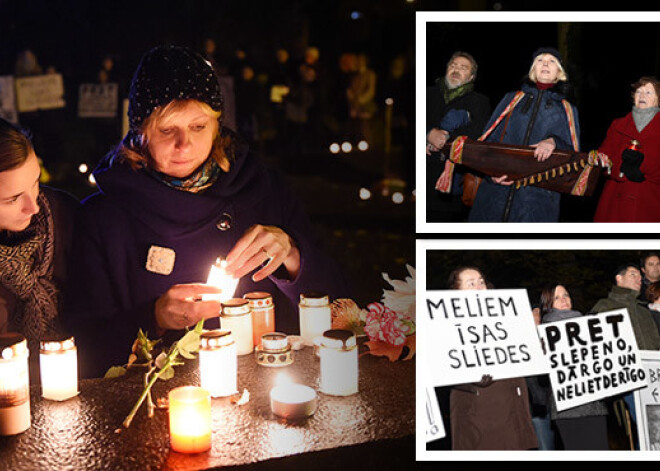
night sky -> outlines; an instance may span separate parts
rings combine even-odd
[[[569,39],[568,56],[565,65],[574,94],[573,101],[578,107],[581,130],[581,147],[583,151],[593,149],[600,145],[612,120],[628,113],[632,106],[630,85],[643,75],[658,75],[660,71],[660,25],[656,23],[573,23],[575,35]],[[462,50],[472,53],[480,66],[476,83],[477,90],[488,95],[494,108],[507,91],[515,90],[530,68],[533,51],[540,47],[559,47],[557,35],[558,23],[540,22],[518,23],[427,23],[427,84],[432,84],[436,78],[444,75],[446,64],[453,51]]]

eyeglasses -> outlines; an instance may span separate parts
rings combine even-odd
[[[641,95],[650,96],[655,95],[655,93],[654,91],[646,90],[640,90],[642,89],[635,91],[635,95]]]

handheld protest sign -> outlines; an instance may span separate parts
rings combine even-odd
[[[642,367],[641,359],[627,309],[621,309],[540,325],[539,334],[543,341],[550,366],[550,379],[558,412],[597,400],[637,389],[646,385],[646,374]]]
[[[660,450],[660,352],[644,350],[640,352],[643,368],[646,374],[648,385],[634,392],[636,415],[636,419],[640,450],[646,450],[655,451]]]
[[[426,442],[428,442],[446,437],[441,412],[435,392],[434,388],[430,387],[425,387],[426,397],[426,420],[427,418],[426,427]]]
[[[426,291],[425,321],[426,326],[428,378],[427,383],[437,386],[479,382],[483,375],[490,375],[494,380],[535,375],[547,373],[547,362],[543,354],[526,290],[454,290]]]

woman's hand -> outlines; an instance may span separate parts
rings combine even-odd
[[[218,294],[222,291],[216,287],[204,284],[180,284],[172,286],[169,290],[156,300],[155,307],[155,315],[157,326],[163,330],[179,330],[197,324],[200,320],[219,316],[221,309],[221,303],[217,300],[201,300],[203,294]]]
[[[266,262],[266,265],[255,273],[252,278],[255,282],[262,280],[276,271],[283,264],[291,278],[295,278],[298,274],[300,267],[300,253],[292,238],[281,229],[274,226],[255,225],[249,228],[230,251],[226,258],[227,264],[226,271],[237,279],[245,275]]]
[[[547,160],[555,150],[556,146],[554,138],[550,137],[531,146],[531,147],[535,148],[534,157],[540,162]]]

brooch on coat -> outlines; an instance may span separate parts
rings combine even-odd
[[[175,253],[173,249],[152,245],[149,249],[146,264],[146,269],[151,272],[163,275],[169,275],[173,271],[175,259]]]

